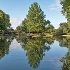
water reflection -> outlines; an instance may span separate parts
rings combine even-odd
[[[4,37],[4,36],[2,36],[0,37],[0,59],[5,56],[5,54],[9,54],[9,51],[10,50],[9,47],[10,47],[11,43],[13,41],[13,39],[16,39],[17,41],[16,41],[17,43],[16,43],[16,47],[19,42],[22,47],[22,51],[24,51],[25,49],[26,53],[25,53],[27,57],[29,66],[30,65],[31,68],[35,68],[35,69],[38,69],[40,64],[40,65],[42,60],[44,60],[44,58],[46,55],[49,55],[49,53],[48,52],[51,51],[51,48],[53,48],[51,47],[52,45],[55,44],[55,40],[59,42],[59,48],[61,49],[61,48],[65,47],[67,49],[68,52],[66,54],[64,54],[62,57],[61,54],[63,52],[63,50],[60,52],[60,49],[59,52],[57,51],[58,49],[56,49],[54,48],[55,50],[52,51],[52,53],[50,53],[51,55],[50,58],[52,58],[53,59],[53,56],[57,57],[58,58],[58,61],[61,61],[59,63],[61,62],[62,63],[62,65],[60,64],[60,67],[62,70],[69,70],[70,69],[70,38],[69,37],[47,37],[47,38],[28,38],[23,36],[17,36],[15,38],[11,36],[10,37]],[[47,59],[45,60],[46,62],[43,63],[48,65],[51,64],[50,62],[50,59]],[[21,53],[21,50],[19,48],[18,51],[20,50],[20,52],[19,55],[22,55],[20,54]],[[51,67],[53,67],[54,66],[54,63],[52,63],[53,65]],[[56,69],[53,68],[53,69],[51,69],[51,70],[56,70]],[[59,55],[59,57],[61,56],[61,58],[58,58],[58,55]],[[54,62],[57,61],[57,60],[54,60]],[[56,43],[56,47],[58,47]],[[16,61],[20,61],[20,59]],[[58,53],[58,55],[55,54]],[[46,57],[46,58],[49,58],[49,57]],[[57,70],[60,70],[60,69],[57,69]],[[46,54],[47,52],[48,54]],[[57,63],[59,65],[58,62]],[[24,60],[21,60],[24,61]],[[47,64],[48,61],[48,64]],[[43,67],[43,66],[40,66]],[[56,50],[56,52],[55,51]],[[16,52],[14,51],[14,52]],[[64,56],[64,55],[66,55]],[[13,57],[11,56],[11,57]],[[19,57],[17,56],[17,57]],[[44,65],[44,66],[46,66]],[[12,47],[12,46],[11,46]],[[17,50],[17,49],[16,49]],[[12,51],[13,51],[13,50]],[[11,52],[12,53],[12,52]],[[45,53],[46,52],[46,53]],[[54,53],[53,52],[54,52]],[[15,55],[16,55],[16,54]],[[14,56],[15,57],[15,56]],[[49,67],[49,66],[48,67]],[[47,69],[47,68],[46,68]],[[39,70],[40,70],[40,69]],[[41,69],[42,70],[42,69]],[[50,70],[50,69],[49,69]]]
[[[66,37],[61,37],[63,38],[59,38],[58,42],[59,40],[59,44],[61,47],[65,47],[69,50],[68,51],[65,55],[65,57],[64,55],[60,61],[63,63],[62,70],[70,70],[70,37],[64,38]]]
[[[54,40],[50,39],[52,38],[45,39],[47,38],[43,39],[45,38],[31,38],[33,39],[29,38],[28,39],[24,38],[19,38],[21,39],[17,42],[21,42],[20,43],[22,46],[25,51],[26,49],[26,55],[28,58],[28,62],[30,65],[30,67],[37,68],[40,63],[40,62],[43,58],[44,55],[45,57],[45,53],[43,53],[47,50],[48,52],[50,49],[50,44],[52,44]],[[18,40],[18,39],[17,38],[17,40]]]
[[[70,37],[59,37],[55,39],[58,41],[59,41],[59,46],[64,47],[70,48]]]
[[[10,37],[6,38],[8,37],[1,36],[0,39],[0,59],[6,55],[4,54],[9,54],[9,47],[11,43],[12,40],[14,40]]]
[[[60,61],[63,63],[62,70],[70,70],[70,49],[69,49],[66,55],[63,57],[62,58]]]

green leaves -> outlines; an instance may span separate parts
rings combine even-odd
[[[44,28],[45,28],[44,21],[45,20],[45,15],[44,15],[44,12],[41,9],[37,2],[34,2],[33,4],[31,4],[31,7],[29,7],[29,10],[27,16],[26,16],[26,19],[24,19],[24,22],[22,22],[22,25],[24,25],[26,27],[26,30],[27,32],[35,32],[36,33],[36,32],[38,33],[38,32],[43,32],[44,31]],[[24,24],[23,23],[24,23]]]
[[[51,21],[48,21],[47,24],[48,24],[45,28],[45,32],[47,33],[51,33],[51,35],[53,31],[54,33],[54,26],[49,23]]]
[[[62,5],[62,11],[61,11],[63,15],[65,15],[68,21],[70,21],[70,0],[61,0],[60,4]]]
[[[32,67],[32,68],[38,68],[39,65],[40,64],[40,62],[43,59],[43,56],[45,56],[45,53],[44,53],[46,50],[49,51],[50,50],[50,46],[48,46],[47,42],[53,43],[51,41],[53,41],[51,40],[51,41],[48,41],[49,39],[47,40],[47,39],[43,39],[43,38],[31,38],[31,39],[29,39],[28,38],[25,41],[24,38],[22,38],[20,39],[20,43],[23,43],[21,44],[25,51],[26,50],[26,55],[28,59],[28,62],[30,64],[30,67]],[[46,45],[45,42],[46,42]],[[21,39],[23,39],[21,40]],[[26,41],[26,42],[25,42]],[[46,41],[47,41],[47,42]],[[24,44],[24,45],[23,45]]]
[[[4,30],[8,28],[6,27],[10,27],[10,18],[8,14],[5,14],[1,9],[0,11],[0,30]]]

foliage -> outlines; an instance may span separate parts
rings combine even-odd
[[[5,14],[1,9],[0,11],[0,30],[5,30],[12,25],[10,23],[10,18],[8,14]]]
[[[70,21],[70,0],[61,0],[60,3],[62,6],[62,14],[65,15],[69,23]]]
[[[68,24],[65,22],[61,23],[60,24],[59,30],[61,30],[63,34],[64,33],[68,33]]]
[[[65,47],[70,48],[70,37],[58,37],[54,38],[58,41],[59,41],[59,45],[62,47]]]
[[[48,23],[48,24],[45,28],[45,32],[48,33],[52,34],[54,31],[54,26],[53,25]]]
[[[48,51],[51,49],[50,46],[50,45],[54,43],[54,38],[50,37],[52,38],[49,37],[45,38],[29,38],[22,36],[18,36],[20,37],[16,37],[16,39],[20,44],[26,52],[26,55],[28,59],[28,63],[29,63],[31,67],[36,68],[39,66],[40,62],[43,58],[45,55],[45,53],[43,52]]]
[[[69,49],[66,55],[64,55],[66,56],[61,58],[63,59],[59,60],[63,63],[62,70],[70,70],[70,49]]]
[[[45,27],[45,17],[44,13],[40,7],[37,2],[33,2],[35,3],[31,4],[31,8],[30,6],[29,9],[28,13],[26,17],[26,19],[24,19],[23,23],[22,21],[23,26],[25,26],[26,27],[26,31],[29,32],[35,32],[33,33],[38,32],[36,33],[41,32],[43,32]]]
[[[28,32],[27,29],[26,22],[27,24],[27,19],[25,18],[22,22],[22,23],[21,27],[23,32]]]
[[[0,37],[0,59],[6,55],[4,54],[8,54],[9,52],[9,47],[11,43],[9,39],[7,42],[7,38],[3,37]]]

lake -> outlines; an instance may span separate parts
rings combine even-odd
[[[70,38],[66,37],[68,38],[64,37],[54,37],[38,38],[30,38],[18,36],[15,37],[9,36],[10,37],[0,36],[0,70],[70,70]]]

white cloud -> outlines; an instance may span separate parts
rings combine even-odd
[[[17,29],[15,28],[21,24],[23,19],[21,18],[10,18],[11,27],[14,27],[12,28]]]
[[[20,45],[21,44],[17,42],[15,38],[11,43],[10,48],[11,49],[21,49],[23,47]],[[16,44],[17,44],[17,45],[16,46]]]
[[[53,4],[49,6],[50,10],[52,10],[56,11],[61,10],[60,0],[54,0],[54,3]]]

